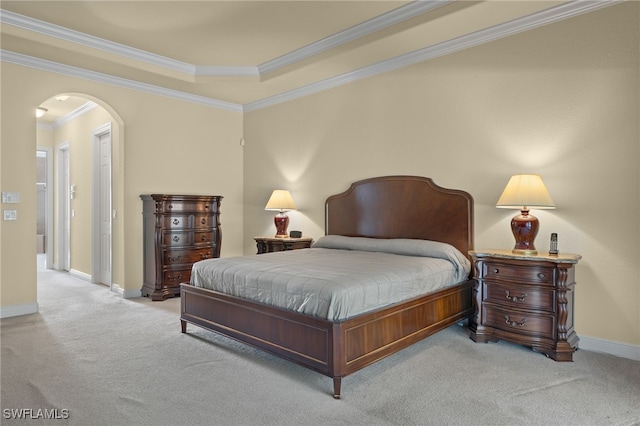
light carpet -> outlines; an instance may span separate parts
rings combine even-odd
[[[64,273],[48,270],[39,272],[38,295],[40,313],[1,320],[1,390],[2,424],[42,425],[428,425],[640,425],[640,362],[587,351],[577,351],[573,363],[557,363],[527,348],[506,342],[479,344],[470,341],[466,327],[454,326],[349,376],[342,380],[342,400],[332,399],[332,379],[190,324],[186,335],[180,332],[178,298],[155,303],[146,298],[124,300],[101,285],[89,284]],[[60,419],[32,418],[54,414]],[[18,412],[29,418],[16,419]]]

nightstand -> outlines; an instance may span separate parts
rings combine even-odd
[[[527,346],[557,361],[572,361],[573,352],[577,350],[579,339],[574,330],[574,305],[575,265],[581,259],[580,255],[560,253],[554,256],[542,254],[534,255],[517,255],[508,250],[470,251],[474,264],[476,282],[474,288],[475,314],[470,322],[470,338],[476,342],[487,342],[502,339]]]
[[[313,239],[305,237],[299,238],[286,238],[264,237],[254,237],[257,247],[257,254],[261,254],[265,253],[301,249],[310,248]]]

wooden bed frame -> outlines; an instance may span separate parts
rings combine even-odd
[[[220,333],[316,371],[333,378],[333,398],[340,398],[342,378],[447,327],[473,315],[472,280],[470,279],[451,287],[338,322],[312,317],[223,294],[215,291],[194,287],[186,283],[181,284],[181,327],[184,334],[189,323]],[[424,239],[446,242],[456,247],[466,256],[473,247],[473,199],[467,192],[440,188],[428,178],[411,176],[388,176],[354,182],[346,192],[329,197],[326,202],[326,234],[380,238],[401,238]]]

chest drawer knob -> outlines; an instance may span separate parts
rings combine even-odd
[[[207,222],[206,218],[202,218],[201,220],[201,224],[203,224],[203,225],[207,223]]]
[[[177,235],[173,237],[173,241],[175,242],[179,242],[180,240],[180,239]]]
[[[505,295],[506,299],[511,301],[514,302],[523,302],[527,296],[529,294],[525,293],[524,293],[519,296],[511,296],[509,290],[505,290]]]
[[[538,273],[537,275],[539,279],[544,280],[545,278],[546,277],[544,273]]]
[[[495,274],[499,273],[499,269],[497,268],[493,268],[493,273]]]
[[[505,323],[513,327],[523,327],[528,319],[524,318],[519,322],[511,320],[509,315],[505,315]]]
[[[180,223],[179,219],[175,218],[174,218],[172,222],[175,225],[179,225]]]

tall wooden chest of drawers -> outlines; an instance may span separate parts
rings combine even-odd
[[[474,260],[476,283],[474,288],[476,312],[470,324],[470,338],[477,342],[495,341],[502,339],[528,346],[557,361],[571,361],[579,340],[574,330],[573,312],[574,306],[575,266],[582,256],[569,254],[549,255],[516,255],[506,250],[480,251],[469,252]]]
[[[221,196],[146,194],[140,196],[143,201],[144,263],[144,283],[142,287],[142,295],[156,301],[180,295],[180,282],[189,282],[193,263],[206,259],[219,257],[221,248],[220,209]]]

